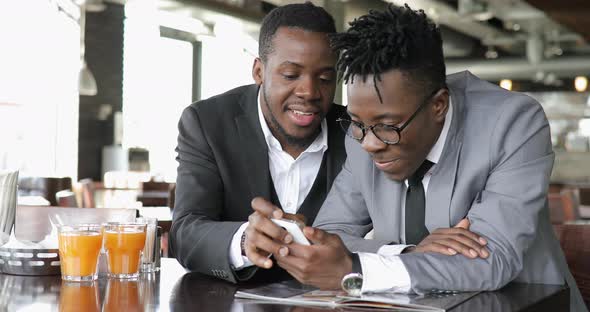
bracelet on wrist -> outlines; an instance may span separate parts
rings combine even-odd
[[[241,238],[240,243],[241,252],[242,256],[246,256],[245,243],[246,238],[246,234],[245,230],[242,234]]]

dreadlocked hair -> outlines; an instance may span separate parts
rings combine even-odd
[[[426,91],[446,87],[445,78],[445,68],[440,30],[426,15],[423,10],[414,11],[406,3],[404,8],[390,4],[385,11],[378,11],[372,10],[367,14],[356,19],[349,23],[350,27],[346,32],[330,35],[332,47],[341,54],[336,66],[340,77],[346,83],[353,83],[355,76],[360,76],[364,83],[369,75],[373,75],[373,80],[377,94],[382,103],[381,94],[377,85],[377,81],[381,81],[381,74],[390,70],[399,70],[408,78]]]

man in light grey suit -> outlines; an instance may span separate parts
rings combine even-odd
[[[305,227],[304,232],[313,245],[286,244],[275,254],[277,263],[300,281],[323,288],[335,288],[352,272],[362,279],[362,292],[383,291],[426,293],[435,290],[473,291],[498,289],[512,281],[532,283],[569,284],[572,310],[586,310],[549,221],[547,203],[547,190],[554,159],[548,122],[541,106],[527,95],[507,91],[465,72],[446,77],[439,29],[422,12],[392,5],[384,12],[372,12],[355,20],[348,31],[333,37],[333,46],[343,50],[338,67],[348,85],[348,117],[339,119],[349,137],[346,141],[347,159],[312,227]],[[368,240],[363,237],[374,228],[374,239]],[[258,211],[268,215],[267,207],[254,207]],[[479,246],[469,238],[475,232]]]

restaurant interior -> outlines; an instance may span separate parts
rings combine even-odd
[[[41,240],[51,229],[47,222],[40,225],[30,214],[38,214],[40,209],[62,208],[80,210],[135,209],[140,216],[157,218],[162,230],[160,245],[162,259],[168,256],[167,233],[171,224],[175,192],[177,127],[181,111],[192,102],[210,97],[241,85],[253,83],[250,70],[258,52],[258,29],[263,16],[277,6],[300,1],[280,0],[21,0],[0,2],[0,171],[18,171],[18,183],[15,233],[19,239]],[[569,265],[587,304],[590,300],[590,86],[590,2],[581,0],[313,0],[315,4],[323,6],[335,19],[338,30],[344,30],[350,21],[372,9],[384,9],[389,1],[402,6],[406,1],[413,9],[422,9],[441,27],[448,74],[465,70],[506,89],[526,93],[540,102],[549,120],[555,160],[548,197],[551,220]],[[346,88],[337,88],[335,102],[346,105]]]

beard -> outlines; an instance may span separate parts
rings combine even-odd
[[[263,83],[262,88],[263,96],[265,104],[270,114],[270,121],[264,116],[267,123],[272,132],[277,138],[280,141],[278,142],[285,141],[288,145],[300,148],[307,148],[314,141],[321,130],[321,126],[314,132],[307,136],[303,137],[297,137],[290,134],[284,128],[275,117],[275,112],[272,110],[267,93],[266,87]],[[325,116],[321,116],[322,121]]]

